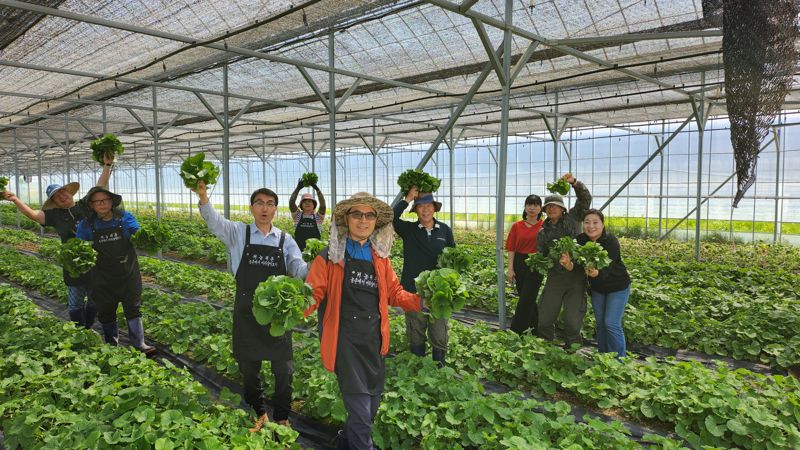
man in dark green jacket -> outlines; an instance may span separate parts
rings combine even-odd
[[[404,261],[401,279],[401,284],[405,290],[413,293],[417,292],[414,280],[422,271],[435,269],[437,265],[437,258],[445,247],[456,247],[452,231],[449,226],[435,219],[434,214],[441,209],[441,203],[435,201],[431,193],[419,193],[417,187],[412,187],[404,199],[394,206],[394,217],[393,224],[395,231],[403,240],[403,255]],[[421,313],[406,312],[406,330],[411,352],[419,356],[424,356],[426,352],[426,332],[431,341],[432,357],[440,366],[444,366],[448,340],[448,319],[429,319]],[[413,198],[415,199],[412,209],[418,216],[418,220],[413,222],[401,220],[401,216]]]
[[[569,258],[561,257],[559,263],[550,269],[538,305],[538,321],[537,334],[544,339],[554,340],[555,324],[563,303],[564,311],[563,318],[565,326],[565,346],[569,347],[573,344],[581,342],[580,331],[586,310],[586,276],[583,268],[575,265]],[[537,237],[537,252],[547,257],[556,240],[564,236],[576,237],[581,231],[583,214],[590,207],[592,197],[587,187],[570,173],[566,173],[562,178],[572,185],[577,198],[575,205],[568,211],[561,196],[556,194],[546,196],[543,208],[547,217]]]

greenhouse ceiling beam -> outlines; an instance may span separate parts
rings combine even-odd
[[[103,81],[115,80],[124,83],[148,87],[154,87],[174,90],[220,96],[226,95],[221,91],[194,87],[185,86],[121,76],[110,76],[97,73],[45,66],[41,65],[24,63],[7,60],[0,60],[0,65],[39,71],[49,72],[96,79]],[[227,96],[244,100],[253,100],[264,103],[290,108],[296,108],[312,110],[318,112],[325,112],[324,108],[308,105],[277,100],[273,100],[246,95],[229,93]]]
[[[544,45],[567,55],[573,56],[579,59],[594,63],[606,68],[621,72],[633,78],[660,86],[691,98],[696,96],[689,92],[676,86],[626,68],[621,68],[618,64],[593,56],[581,51],[557,42],[516,26],[508,25],[502,21],[481,13],[471,10],[462,12],[459,8],[459,5],[446,0],[425,0],[426,2],[471,19],[477,19],[486,24],[505,31],[507,30],[518,36],[534,41],[540,42]]]
[[[302,61],[283,56],[265,53],[223,43],[209,42],[199,42],[198,39],[177,34],[105,19],[99,17],[31,4],[14,0],[0,0],[0,5],[26,10],[76,21],[83,22],[173,41],[181,42],[248,57],[286,64],[354,78],[360,78],[397,87],[439,95],[454,95],[445,91],[360,73],[344,69],[339,69],[325,65]]]
[[[685,31],[628,33],[624,34],[578,38],[554,39],[550,40],[550,42],[557,45],[572,46],[592,44],[619,44],[632,43],[649,40],[680,39],[715,37],[722,37],[723,33],[721,29],[714,29],[710,30],[695,30]]]
[[[672,132],[668,138],[664,140],[645,162],[620,186],[615,193],[611,195],[608,199],[599,209],[601,211],[605,209],[621,192],[627,188],[630,184],[669,144],[695,117],[694,111],[677,129]]]

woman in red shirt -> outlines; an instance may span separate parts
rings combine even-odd
[[[542,199],[537,195],[532,194],[526,198],[522,220],[513,224],[507,238],[506,247],[508,254],[508,266],[507,277],[508,281],[515,284],[519,296],[519,300],[510,327],[512,331],[521,334],[529,330],[535,335],[535,330],[538,320],[537,297],[544,277],[536,271],[531,271],[524,262],[528,255],[537,251],[537,236],[543,224]]]

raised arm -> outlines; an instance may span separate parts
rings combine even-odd
[[[325,215],[327,210],[326,208],[326,204],[324,196],[322,192],[316,184],[312,186],[315,191],[316,191],[319,203],[319,208],[318,206],[317,212],[320,216],[324,216]]]
[[[3,194],[3,198],[13,203],[21,213],[30,219],[40,224],[40,225],[44,225],[45,221],[45,215],[44,211],[40,210],[35,210],[18,198],[14,193],[6,190]]]
[[[110,154],[104,154],[103,157],[104,163],[101,175],[98,179],[96,186],[107,188],[108,187],[114,160],[114,154],[112,153]]]
[[[210,231],[228,247],[230,247],[240,239],[244,229],[239,223],[228,220],[215,211],[208,198],[205,182],[200,181],[197,188],[193,191],[197,193],[199,200],[199,209],[201,216],[207,224]]]
[[[289,205],[290,212],[294,215],[298,210],[298,206],[296,205],[296,201],[299,191],[302,189],[303,185],[302,179],[299,179],[296,188],[292,193],[289,199]]]

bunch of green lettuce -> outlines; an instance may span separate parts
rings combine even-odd
[[[67,242],[63,243],[57,257],[57,262],[68,272],[70,276],[76,278],[92,269],[96,264],[96,259],[97,253],[90,242],[75,238],[70,238]]]
[[[447,268],[452,269],[460,273],[463,272],[473,264],[474,260],[470,250],[464,247],[445,247],[438,257],[437,260],[437,265],[441,268]]]
[[[423,171],[414,169],[409,169],[402,173],[398,178],[398,184],[401,188],[403,195],[407,194],[413,186],[416,186],[421,193],[431,193],[436,191],[439,187],[441,183],[441,180],[430,175]]]
[[[105,135],[91,142],[90,147],[92,151],[92,158],[100,164],[104,164],[104,155],[119,154],[123,154],[124,148],[122,144],[116,136],[112,134],[105,134]]]
[[[301,181],[304,187],[309,187],[317,184],[318,180],[318,176],[316,173],[310,172],[308,173],[304,173],[301,178]]]
[[[560,179],[555,182],[547,184],[547,190],[552,193],[556,193],[561,195],[565,195],[569,193],[570,189],[570,185],[565,179]]]
[[[6,177],[0,177],[0,192],[4,192],[10,180]]]
[[[172,236],[169,226],[157,221],[142,224],[138,232],[131,237],[131,241],[134,246],[151,254],[166,247]]]
[[[316,257],[324,248],[328,246],[328,241],[311,238],[306,240],[306,244],[305,248],[302,253],[302,257],[305,262],[312,262]]]
[[[609,266],[612,262],[606,250],[599,244],[593,241],[589,241],[581,246],[579,246],[576,252],[577,257],[575,262],[587,268],[603,269]]]
[[[525,263],[529,267],[531,271],[537,272],[543,275],[547,275],[548,271],[554,266],[554,261],[550,258],[539,253],[532,253],[526,258]]]
[[[205,161],[205,156],[204,152],[200,152],[195,155],[188,157],[182,164],[180,170],[180,175],[183,180],[186,187],[190,189],[196,189],[200,181],[204,181],[206,185],[215,184],[220,173],[220,169],[208,161]]]
[[[469,296],[466,286],[461,282],[459,273],[452,269],[446,268],[421,272],[415,280],[418,295],[422,297],[430,311],[431,316],[435,319],[446,319],[450,317],[453,312],[459,310],[464,307]]]
[[[564,236],[559,239],[555,240],[555,244],[549,249],[549,255],[554,261],[558,262],[560,258],[564,253],[568,253],[570,257],[573,261],[577,259],[577,253],[578,245],[576,240],[570,236]]]
[[[252,313],[259,324],[270,327],[269,334],[275,337],[281,336],[297,325],[305,321],[304,313],[314,302],[312,287],[302,280],[284,275],[270,277],[259,284],[255,291],[252,303]]]

